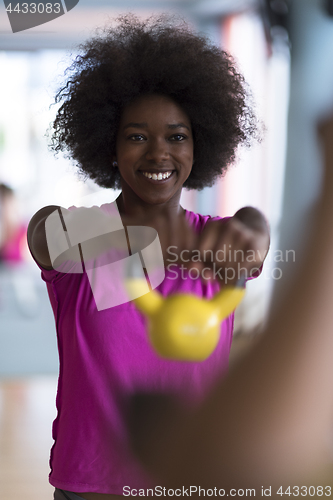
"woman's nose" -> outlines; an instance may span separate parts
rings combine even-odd
[[[152,140],[148,142],[147,146],[146,157],[147,160],[158,162],[163,161],[169,159],[169,150],[168,145],[163,138],[163,140],[155,139],[157,140]]]

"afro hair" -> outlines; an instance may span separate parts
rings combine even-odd
[[[237,70],[231,56],[210,42],[207,38],[192,31],[184,20],[167,15],[141,20],[133,14],[127,14],[116,19],[115,24],[108,27],[79,47],[81,51],[65,74],[70,74],[65,84],[56,95],[55,102],[61,104],[53,125],[54,130],[51,140],[51,147],[55,152],[64,151],[77,163],[81,173],[92,179],[101,187],[120,188],[120,175],[118,169],[112,167],[112,159],[116,154],[116,138],[122,110],[125,105],[142,95],[153,93],[167,95],[182,107],[191,120],[194,142],[194,164],[190,175],[184,184],[185,188],[199,190],[214,183],[216,179],[224,174],[227,168],[235,159],[236,150],[239,144],[250,145],[251,139],[257,137],[257,123],[255,115],[249,104],[249,93],[243,77]]]

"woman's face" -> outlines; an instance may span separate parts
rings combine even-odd
[[[190,174],[193,163],[193,140],[190,120],[180,106],[167,96],[153,94],[140,97],[125,107],[121,116],[116,145],[117,161],[121,179],[122,192],[125,199],[130,199],[137,202],[142,201],[149,204],[162,204],[172,201],[179,202],[182,186]]]

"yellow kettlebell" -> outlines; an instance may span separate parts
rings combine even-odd
[[[210,300],[199,298],[190,294],[175,294],[164,298],[156,289],[146,293],[147,287],[147,281],[141,278],[131,278],[127,283],[127,289],[130,296],[135,297],[134,301],[136,305],[148,318],[148,330],[151,344],[157,353],[165,358],[187,361],[202,361],[209,357],[215,349],[219,341],[221,321],[231,314],[245,295],[245,288],[241,286],[234,287],[226,286]]]

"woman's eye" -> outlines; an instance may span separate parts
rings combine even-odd
[[[132,135],[128,137],[131,141],[135,141],[139,142],[144,140],[145,139],[143,135],[137,134],[133,135]]]
[[[181,134],[176,134],[172,136],[171,139],[172,140],[179,142],[180,142],[186,139],[186,136],[185,136]]]

